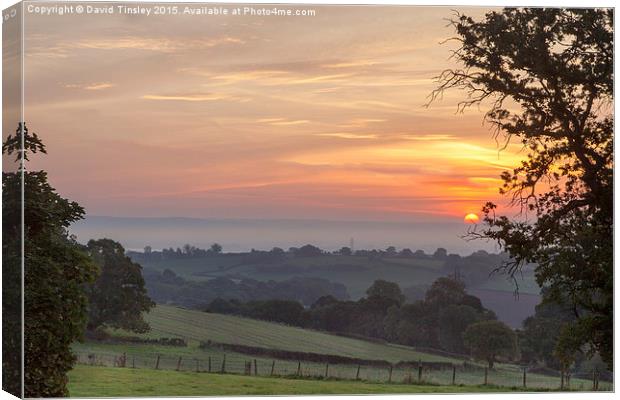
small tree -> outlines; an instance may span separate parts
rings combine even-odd
[[[495,320],[489,320],[472,324],[466,329],[463,338],[465,346],[469,349],[473,357],[488,362],[488,366],[492,369],[498,356],[502,356],[510,359],[517,356],[517,337],[513,330],[503,323]]]
[[[352,255],[352,251],[351,248],[347,247],[342,247],[338,252],[338,254],[345,256],[349,256]]]
[[[212,253],[217,254],[221,253],[223,249],[221,245],[217,243],[215,243],[211,245],[210,250]]]
[[[88,252],[100,267],[101,274],[96,281],[88,290],[90,304],[88,328],[92,330],[104,325],[125,329],[140,333],[148,331],[149,327],[141,313],[147,312],[156,304],[148,297],[142,275],[142,267],[125,255],[125,251],[121,244],[109,239],[101,239],[99,240],[90,240],[87,245]]]

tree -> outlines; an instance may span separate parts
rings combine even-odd
[[[488,203],[483,207],[485,227],[470,236],[495,240],[512,258],[499,268],[514,277],[526,263],[537,263],[536,278],[540,286],[549,288],[544,298],[571,307],[577,319],[563,327],[558,343],[564,353],[588,349],[589,354],[599,352],[611,369],[613,351],[613,106],[613,9],[564,9],[520,8],[488,13],[479,21],[460,14],[452,21],[459,47],[452,55],[463,68],[445,70],[439,78],[439,86],[431,96],[431,102],[445,90],[454,88],[466,90],[467,98],[458,105],[460,111],[476,105],[489,106],[485,119],[495,128],[495,136],[506,144],[516,138],[527,150],[527,158],[513,170],[502,173],[503,185],[500,189],[522,213],[514,218],[498,214],[496,204]]]
[[[468,326],[463,335],[463,340],[464,344],[471,352],[472,356],[478,359],[487,361],[490,369],[492,369],[498,356],[502,356],[511,359],[517,356],[517,338],[515,333],[510,328],[500,321],[492,320],[488,320],[472,324]]]
[[[439,342],[441,347],[445,350],[457,353],[464,353],[466,350],[463,340],[463,334],[468,326],[481,320],[482,316],[477,310],[469,306],[463,305],[450,305],[440,311],[438,320],[439,336]]]
[[[217,254],[221,253],[223,249],[221,245],[217,243],[215,243],[210,247],[210,251],[215,254]]]
[[[149,311],[155,304],[147,295],[145,284],[142,274],[142,267],[125,255],[125,250],[120,243],[108,239],[90,240],[87,245],[87,251],[101,269],[101,274],[94,283],[87,290],[89,301],[89,316],[88,329],[93,330],[102,326],[107,326],[124,329],[140,333],[147,332],[150,328],[147,322],[143,319],[143,313]]]
[[[570,322],[574,321],[575,317],[571,309],[565,306],[550,302],[544,302],[536,306],[536,310],[534,315],[527,318],[523,321],[523,329],[520,333],[520,345],[523,350],[522,353],[526,361],[535,362],[542,362],[545,366],[557,369],[561,369],[562,365],[556,354],[555,349],[558,344],[559,335],[565,325]]]
[[[338,252],[338,254],[345,256],[351,256],[352,254],[352,250],[348,247],[342,247]]]
[[[71,343],[82,338],[87,316],[87,301],[83,286],[95,280],[97,267],[83,250],[68,233],[68,227],[74,222],[83,218],[84,210],[79,204],[61,197],[49,183],[46,171],[27,171],[25,167],[29,155],[46,152],[44,144],[35,133],[30,133],[25,124],[20,123],[15,135],[9,135],[3,145],[3,154],[10,155],[17,154],[16,160],[20,165],[17,172],[3,172],[3,251],[10,255],[3,266],[20,282],[21,270],[13,268],[19,260],[21,236],[22,187],[24,199],[23,209],[24,217],[24,325],[24,397],[67,397],[67,372],[72,368],[75,358],[71,351]],[[14,366],[19,364],[20,349],[11,349],[15,352],[8,360],[18,363],[3,369],[4,381],[8,388],[17,393],[21,392],[19,375],[15,375]],[[22,332],[18,319],[2,327]]]
[[[382,280],[376,280],[367,290],[366,292],[368,300],[379,300],[399,306],[403,304],[405,300],[405,296],[403,295],[401,290],[399,286],[395,283]]]
[[[460,281],[447,277],[441,277],[436,280],[427,291],[425,297],[425,301],[430,305],[436,308],[441,308],[453,304],[460,304],[466,295],[464,283]]]
[[[296,257],[312,257],[321,256],[324,252],[319,248],[315,246],[308,244],[307,244],[296,250],[294,253]]]
[[[448,257],[447,250],[444,248],[437,248],[433,255],[433,258],[441,260],[443,260]]]

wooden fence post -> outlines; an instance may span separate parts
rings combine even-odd
[[[484,385],[487,385],[488,383],[488,367],[485,367],[484,372]]]
[[[599,373],[597,369],[595,369],[594,372],[593,385],[593,389],[594,391],[598,391],[599,387]]]
[[[357,368],[356,377],[356,378],[354,379],[359,380],[360,369],[360,365],[358,364]]]
[[[136,355],[132,356],[132,368],[135,368],[135,356]]]
[[[393,366],[391,365],[390,364],[389,371],[388,383],[391,383],[392,379]]]
[[[523,387],[526,388],[527,386],[526,380],[526,376],[527,370],[525,366],[523,369]]]
[[[211,364],[212,366],[211,360],[211,356],[209,356],[208,359],[208,372],[211,373],[212,371],[212,369]]]
[[[452,385],[455,385],[456,375],[456,367],[457,366],[453,365],[452,376]]]
[[[221,372],[223,375],[226,371],[225,366],[226,368],[226,354],[224,354],[223,357],[221,368]]]
[[[156,370],[159,369],[160,357],[159,353],[157,356],[155,368]]]
[[[419,363],[418,366],[418,383],[422,381],[422,374],[423,368],[421,363]]]
[[[326,363],[325,372],[325,378],[329,377],[328,376],[329,370],[329,363]]]
[[[272,363],[270,374],[270,376],[273,376],[274,374],[275,364],[275,360],[273,360]]]
[[[124,352],[122,358],[122,367],[126,367],[127,356],[126,352]]]
[[[180,356],[178,359],[177,364],[176,371],[180,371],[180,369],[182,361],[182,357]]]
[[[254,359],[254,375],[257,376],[258,376],[257,365],[257,361],[258,360]]]
[[[301,376],[301,361],[298,361],[297,376]]]
[[[598,390],[598,383],[599,379],[598,379],[600,374],[599,373],[597,369],[596,372],[596,390]]]

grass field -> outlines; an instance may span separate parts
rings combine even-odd
[[[147,316],[153,330],[144,336],[153,337],[180,337],[188,340],[188,347],[127,343],[76,343],[73,347],[78,354],[82,363],[113,366],[116,358],[124,352],[127,356],[127,367],[135,365],[136,369],[153,369],[160,356],[160,369],[190,371],[207,371],[207,360],[211,357],[213,373],[219,370],[226,353],[226,372],[242,374],[247,361],[257,360],[259,375],[270,375],[273,359],[236,353],[215,348],[202,349],[198,347],[199,342],[209,340],[224,343],[232,343],[267,348],[340,355],[357,358],[383,360],[394,363],[400,361],[442,361],[461,366],[463,360],[426,353],[404,346],[376,343],[266,322],[231,316],[212,314],[166,306],[158,306]],[[522,372],[518,366],[509,364],[497,364],[497,368],[489,372],[488,383],[504,387],[521,386]],[[531,373],[527,376],[528,388],[556,389],[560,386],[559,378]],[[361,379],[379,383],[388,381],[388,368],[363,366],[359,375]],[[423,381],[438,384],[451,384],[452,368],[445,370],[424,370]],[[329,367],[329,377],[351,380],[355,378],[357,365],[334,364]],[[458,370],[456,384],[479,384],[484,382],[482,370]],[[294,375],[299,365],[296,360],[276,360],[274,375]],[[301,372],[302,376],[324,376],[326,364],[303,362]],[[392,382],[402,382],[412,373],[416,381],[416,371],[403,368],[394,368]],[[571,387],[580,390],[588,389],[592,385],[589,381],[575,378],[571,382]],[[88,355],[96,355],[95,363],[88,359]]]
[[[161,305],[157,305],[146,317],[152,331],[144,336],[155,338],[160,337],[179,337],[194,343],[210,340],[219,342],[293,351],[340,355],[355,358],[385,360],[390,362],[407,361],[454,361],[450,358],[416,351],[410,347],[388,344],[376,343],[350,338],[268,322],[226,315],[213,314]]]
[[[69,392],[71,397],[133,396],[211,396],[234,395],[275,395],[347,394],[436,393],[505,392],[509,389],[490,386],[467,386],[396,384],[384,384],[350,381],[293,379],[211,374],[201,373],[121,368],[96,367],[77,365],[69,374]]]

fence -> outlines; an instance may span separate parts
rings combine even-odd
[[[238,374],[257,376],[292,377],[319,379],[360,380],[369,382],[386,383],[453,385],[493,385],[509,389],[522,388],[534,391],[539,390],[613,390],[610,382],[601,381],[597,372],[588,377],[577,377],[562,373],[560,377],[529,373],[526,368],[520,369],[515,366],[512,370],[502,369],[489,369],[464,363],[433,368],[429,365],[410,363],[382,367],[373,365],[351,364],[337,364],[247,357],[236,353],[199,358],[180,355],[137,353],[83,352],[75,352],[79,364],[114,367],[137,368],[215,373]]]

